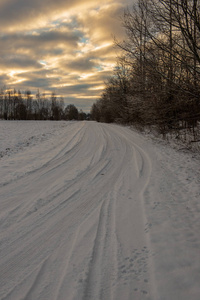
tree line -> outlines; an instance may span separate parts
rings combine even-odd
[[[11,90],[5,89],[1,89],[0,94],[0,119],[11,120],[84,120],[88,119],[88,115],[81,110],[79,112],[75,105],[70,104],[65,107],[64,101],[63,97],[57,97],[54,91],[49,98],[45,94],[41,94],[39,91],[34,95],[28,90],[22,93],[20,90],[16,91],[15,89]]]
[[[126,38],[121,42],[115,40],[115,44],[122,50],[122,55],[118,59],[117,64],[111,77],[107,82],[104,90],[99,100],[93,104],[91,111],[92,119],[103,122],[111,122],[130,123],[141,128],[147,127],[154,128],[164,135],[169,132],[175,132],[179,136],[188,131],[192,132],[195,141],[198,140],[200,115],[200,0],[139,0],[133,5],[132,10],[127,9],[124,13],[123,20],[123,25],[126,31]]]

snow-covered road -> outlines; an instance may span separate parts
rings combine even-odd
[[[0,121],[0,300],[7,300],[118,300],[200,300],[200,183],[199,160],[190,154],[178,152],[161,144],[156,145],[126,127],[90,122],[10,122]]]

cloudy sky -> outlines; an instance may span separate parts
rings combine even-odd
[[[58,96],[63,96],[66,104],[72,103],[85,111],[89,111],[92,104],[98,98],[102,91],[106,79],[112,72],[116,59],[117,51],[113,43],[113,35],[122,40],[124,33],[120,19],[123,14],[124,8],[131,7],[132,0],[20,0],[0,0],[0,88],[6,86],[24,91],[29,89],[34,93],[39,89],[41,93],[45,92],[48,95],[55,91]]]

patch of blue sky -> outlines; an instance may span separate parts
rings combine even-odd
[[[81,44],[85,44],[86,45],[90,42],[89,38],[85,37],[80,31],[79,34],[79,41]],[[73,53],[78,54],[82,54],[83,52],[79,49],[77,49],[73,51]]]
[[[47,65],[47,62],[44,60],[39,60],[39,63],[45,66]]]
[[[104,69],[102,65],[98,65],[94,67],[97,71],[103,71]]]
[[[53,21],[52,22],[51,24],[55,26],[60,26],[61,22],[61,21],[62,20],[58,19]]]
[[[80,40],[81,43],[88,44],[89,40],[87,37],[83,36]]]
[[[81,54],[84,53],[80,50],[73,50],[73,53],[76,54]]]
[[[64,25],[70,28],[71,29],[76,30],[80,27],[78,22],[76,18],[77,17],[72,17],[68,20],[64,20],[60,21],[59,19],[61,25]]]

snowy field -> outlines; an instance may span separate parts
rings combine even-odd
[[[198,157],[193,154],[175,150],[161,143],[156,143],[127,128],[115,125],[91,122],[9,121],[0,121],[0,300],[154,300],[200,300],[200,166]]]

